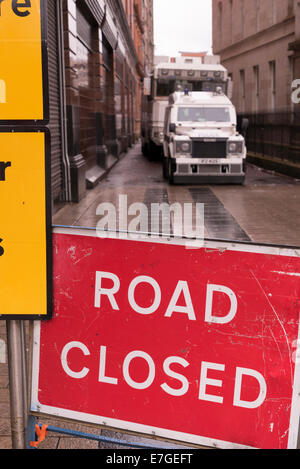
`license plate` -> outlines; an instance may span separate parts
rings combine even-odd
[[[216,159],[202,159],[196,164],[207,165],[220,164],[220,160]]]

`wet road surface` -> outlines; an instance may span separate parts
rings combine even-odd
[[[248,164],[246,180],[244,186],[224,185],[195,185],[189,186],[169,185],[162,177],[162,166],[160,161],[151,161],[142,155],[138,144],[111,170],[107,177],[78,204],[69,204],[59,211],[53,218],[54,223],[60,225],[95,227],[101,218],[97,214],[97,207],[104,202],[111,202],[118,211],[119,203],[119,195],[127,195],[128,206],[134,203],[144,203],[148,208],[154,203],[199,203],[204,204],[204,219],[205,227],[204,234],[206,238],[295,246],[300,246],[300,181],[283,175],[276,174]]]

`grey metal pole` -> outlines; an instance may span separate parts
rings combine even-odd
[[[7,325],[8,362],[9,376],[10,401],[11,419],[12,445],[13,449],[25,449],[26,445],[25,430],[26,432],[25,410],[24,406],[25,398],[24,394],[25,390],[24,375],[25,358],[24,353],[24,328],[20,320],[8,320]]]
[[[20,333],[21,335],[22,357],[23,382],[23,411],[24,415],[25,435],[25,442],[27,442],[27,430],[28,408],[28,374],[26,344],[26,332],[25,321],[21,321],[21,329]]]

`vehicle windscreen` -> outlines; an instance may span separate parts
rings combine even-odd
[[[230,115],[230,108],[226,107],[180,107],[178,110],[178,116],[177,121],[182,122],[231,122]]]
[[[167,97],[175,91],[175,80],[163,79],[159,79],[157,82],[157,89],[156,93],[157,97]]]
[[[222,88],[224,95],[226,92],[226,84],[222,81],[216,81],[214,80],[209,82],[207,81],[185,80],[174,79],[168,78],[161,78],[157,80],[156,95],[158,97],[167,97],[176,91],[181,90],[187,90],[191,92],[201,91],[214,92],[216,91],[217,87]]]

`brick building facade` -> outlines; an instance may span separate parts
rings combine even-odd
[[[94,187],[105,173],[140,136],[141,104],[144,76],[153,65],[153,0],[48,0],[48,11],[49,86],[50,92],[50,128],[52,136],[52,186],[54,211],[64,201],[78,202],[85,194],[87,189]]]
[[[232,76],[234,84],[233,93],[233,101],[240,115],[248,116],[250,120],[250,126],[248,134],[248,148],[264,165],[268,162],[268,167],[275,167],[273,163],[276,162],[276,169],[299,175],[300,171],[299,105],[292,102],[292,84],[295,79],[300,78],[300,3],[296,0],[213,0],[213,52],[220,55],[222,64],[228,69]]]

